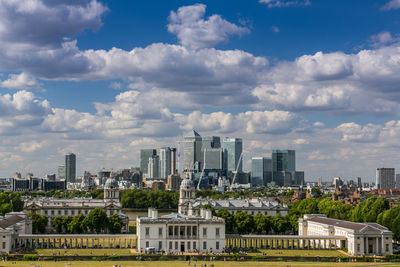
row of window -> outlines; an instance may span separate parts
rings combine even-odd
[[[174,250],[172,249],[184,251],[191,250],[195,250],[197,249],[196,244],[196,242],[190,243],[192,242],[187,242],[186,245],[186,249],[185,247],[185,243],[183,242],[181,242],[181,248],[179,248],[179,242],[177,241],[173,242],[175,243],[174,249],[173,247],[173,243],[171,240],[169,243],[169,250]],[[203,243],[203,250],[207,250],[207,243],[205,240]],[[218,240],[216,243],[216,249],[219,250],[220,248],[220,243]],[[158,249],[161,250],[162,250],[162,241],[159,241],[159,245]],[[149,241],[146,241],[146,248],[149,247]],[[193,244],[192,247],[191,249],[191,244]]]
[[[51,210],[46,210],[44,211],[45,215],[70,215],[74,216],[75,214],[75,210],[57,210],[59,211]],[[80,214],[87,215],[92,210],[78,210],[77,212],[76,210],[76,215]],[[111,216],[114,212],[112,209],[110,212]]]
[[[158,229],[158,234],[160,237],[163,236],[163,229],[164,228],[160,227]],[[150,227],[146,227],[145,230],[145,235],[148,236],[150,235]],[[207,228],[203,227],[205,228],[202,228],[203,232],[203,237],[207,237]],[[216,237],[219,237],[220,235],[220,228],[216,228]],[[196,236],[196,231],[197,227],[194,227],[193,230],[193,236]],[[184,232],[180,232],[180,236],[184,236]],[[171,231],[170,234],[172,237]],[[190,229],[189,227],[188,229]]]

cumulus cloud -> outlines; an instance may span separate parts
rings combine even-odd
[[[259,0],[259,3],[266,4],[268,8],[282,7],[299,6],[307,6],[311,5],[311,1],[309,0]]]
[[[400,0],[391,0],[385,4],[381,9],[384,10],[396,10],[400,8]]]
[[[180,43],[187,48],[196,49],[212,47],[219,43],[228,41],[230,35],[242,35],[250,32],[248,28],[235,25],[225,20],[219,15],[213,15],[204,20],[206,10],[206,6],[203,4],[196,4],[194,5],[181,7],[176,11],[171,11],[169,18],[168,31],[171,33],[176,34]]]
[[[0,86],[3,87],[11,89],[37,89],[41,88],[39,83],[34,76],[24,72],[20,74],[9,74],[8,79],[4,80],[5,81],[0,81]]]
[[[369,124],[362,126],[353,122],[349,123],[344,123],[340,125],[335,129],[339,131],[343,134],[343,136],[342,140],[344,141],[363,142],[373,142],[377,141],[381,130],[381,127],[377,125]]]
[[[397,35],[393,36],[390,32],[386,31],[383,31],[378,34],[371,36],[369,42],[372,47],[380,47],[389,45],[400,41],[400,39]]]

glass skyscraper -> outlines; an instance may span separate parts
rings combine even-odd
[[[239,164],[239,160],[242,153],[242,139],[240,138],[229,138],[227,137],[223,139],[223,145],[225,161],[225,167],[228,172],[231,172],[236,170],[236,169],[238,165],[238,172],[242,172],[242,161],[241,159]]]
[[[65,177],[67,182],[75,182],[76,176],[76,155],[72,153],[70,153],[65,156]]]
[[[184,170],[189,170],[189,171],[197,169],[198,171],[201,170],[202,166],[201,166],[203,161],[202,144],[202,139],[200,135],[194,130],[192,131],[193,135],[184,137]]]
[[[273,150],[272,153],[272,170],[273,172],[277,172],[284,171],[293,172],[296,170],[295,155],[295,150]]]
[[[147,177],[148,175],[148,168],[149,158],[150,158],[155,155],[156,155],[156,149],[141,149],[140,152],[140,169],[144,177]]]
[[[252,159],[251,178],[251,182],[252,186],[260,186],[267,185],[267,183],[271,182],[272,178],[272,163],[271,158],[261,157],[253,157]]]

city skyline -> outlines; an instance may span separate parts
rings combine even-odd
[[[364,181],[374,181],[376,169],[382,167],[399,169],[398,150],[400,101],[399,92],[400,76],[398,16],[400,12],[400,3],[394,0],[319,1],[281,1],[269,0],[233,1],[227,6],[225,1],[158,1],[155,9],[154,3],[92,0],[50,2],[38,0],[27,6],[21,1],[4,1],[0,3],[0,52],[0,177],[9,177],[16,171],[23,173],[32,172],[40,177],[56,172],[65,154],[72,150],[78,157],[76,173],[81,174],[86,170],[117,169],[140,165],[140,148],[176,146],[195,128],[202,136],[229,136],[243,139],[243,170],[251,170],[251,157],[266,156],[274,149],[297,150],[296,164],[306,175],[306,180],[322,177],[326,181],[335,176],[350,178],[362,177]]]

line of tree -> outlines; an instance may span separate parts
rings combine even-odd
[[[114,214],[108,217],[106,213],[103,209],[97,208],[89,213],[87,217],[82,214],[77,215],[72,217],[70,216],[66,217],[58,216],[53,219],[52,225],[57,233],[62,234],[73,234],[96,233],[102,233],[106,232],[114,234],[121,233],[123,225],[123,220],[118,214]],[[43,215],[39,215],[35,213],[32,213],[29,215],[32,219],[32,232],[36,234],[41,233],[45,233],[48,222],[48,218]]]
[[[18,212],[23,210],[24,203],[22,199],[21,201],[20,195],[22,194],[15,192],[4,192],[0,193],[0,215],[3,216],[7,213],[14,211]]]
[[[27,191],[20,194],[24,195],[28,195],[32,197],[51,197],[65,199],[69,199],[77,197],[91,197],[94,199],[103,199],[104,193],[105,192],[101,189],[98,189],[90,191],[74,190],[62,190],[40,191]]]
[[[136,189],[132,190],[128,190],[122,191],[120,193],[121,204],[123,208],[142,209],[146,209],[149,207],[154,207],[158,209],[172,209],[176,210],[178,207],[179,195],[179,191],[165,191],[143,190]]]

